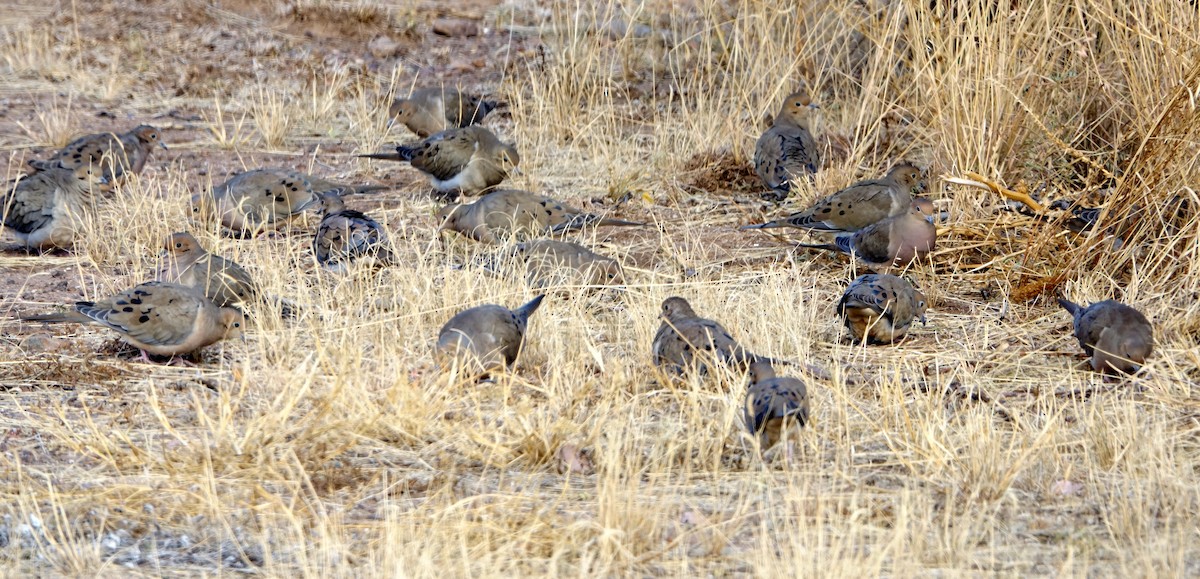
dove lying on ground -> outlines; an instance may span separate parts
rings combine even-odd
[[[918,319],[924,324],[927,304],[924,294],[917,290],[905,279],[890,274],[869,274],[858,277],[851,283],[836,306],[836,311],[856,341],[877,344],[893,343],[906,335],[913,321]]]
[[[754,162],[756,172],[770,191],[763,196],[773,200],[783,200],[789,195],[792,179],[816,173],[820,167],[820,155],[812,135],[810,115],[818,106],[811,102],[806,92],[798,92],[786,97],[779,113],[773,120],[773,125],[762,134],[756,143]]]
[[[235,307],[242,309],[263,303],[277,303],[282,317],[294,317],[299,309],[288,300],[281,298],[269,298],[262,294],[247,271],[234,261],[208,252],[193,235],[187,232],[178,232],[169,236],[165,244],[163,269],[159,273],[158,280],[196,288],[219,307]]]
[[[918,260],[923,259],[935,248],[937,231],[932,222],[932,216],[925,215],[914,204],[908,212],[870,225],[853,233],[844,233],[837,236],[831,244],[801,244],[802,247],[821,249],[849,254],[873,268],[905,267]]]
[[[450,129],[435,134],[415,144],[396,146],[396,153],[381,153],[358,155],[363,158],[410,162],[411,166],[428,176],[436,190],[450,197],[456,196],[458,192],[473,194],[499,185],[507,176],[509,171],[519,164],[519,156],[514,146],[503,143],[488,129],[478,126],[471,126],[463,128]]]
[[[100,324],[117,332],[123,340],[143,351],[141,359],[149,361],[147,354],[172,357],[186,355],[226,338],[240,337],[245,320],[241,312],[235,308],[217,306],[194,288],[166,282],[145,282],[107,299],[75,302],[75,311],[21,317],[23,321],[90,323]]]
[[[502,273],[507,263],[525,263],[526,281],[529,287],[540,290],[555,286],[621,286],[626,283],[623,270],[616,260],[596,253],[576,243],[546,239],[540,239],[517,244],[488,259],[484,268],[496,273]]]
[[[497,106],[496,102],[482,99],[481,97],[464,93],[453,87],[429,87],[414,90],[408,98],[396,98],[389,107],[389,122],[400,122],[420,137],[424,138],[447,129],[465,127],[479,123]]]
[[[529,302],[514,310],[499,305],[489,304],[474,307],[460,312],[454,316],[441,328],[435,350],[435,358],[444,369],[457,362],[484,373],[507,368],[514,363],[522,347],[530,316],[538,309],[545,296],[539,295]]]
[[[739,229],[762,229],[782,227],[791,227],[815,231],[846,232],[856,231],[873,223],[908,212],[912,204],[912,191],[924,188],[921,171],[913,165],[904,163],[894,166],[883,179],[861,181],[821,199],[809,208],[784,218],[761,224],[743,226]]]
[[[504,189],[487,193],[472,204],[450,204],[438,211],[439,230],[455,231],[469,238],[486,243],[499,243],[510,237],[523,238],[533,235],[543,235],[561,233],[576,230],[588,226],[642,226],[642,223],[608,218],[582,212],[553,199],[526,191],[510,189]]]
[[[338,184],[287,169],[263,168],[240,173],[210,191],[192,196],[192,213],[203,222],[219,221],[220,225],[238,236],[245,236],[276,229],[308,208],[320,203],[320,195],[326,193],[345,195],[370,193],[387,189],[387,187],[369,185],[355,186]]]
[[[108,180],[102,176],[100,168],[85,165],[72,169],[52,167],[19,179],[13,188],[4,194],[0,207],[5,226],[11,229],[22,246],[29,249],[71,248],[79,239],[88,222],[95,219],[97,204],[108,189]]]
[[[1061,298],[1057,302],[1073,316],[1074,334],[1083,350],[1091,359],[1091,366],[1097,372],[1108,374],[1124,373],[1135,374],[1154,349],[1153,329],[1147,318],[1138,310],[1113,300],[1106,300],[1084,307]]]

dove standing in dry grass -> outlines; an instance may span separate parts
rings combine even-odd
[[[381,265],[396,263],[394,256],[388,246],[388,235],[383,226],[370,217],[359,211],[347,209],[341,196],[334,194],[326,194],[321,197],[324,214],[313,240],[312,247],[315,258],[321,266],[331,271],[344,271],[350,262],[362,260]]]
[[[751,364],[749,368],[750,382],[744,405],[744,422],[750,433],[759,436],[764,450],[770,448],[785,438],[789,429],[807,425],[809,418],[809,402],[805,383],[797,378],[789,377],[777,377],[774,369],[769,362],[759,361]]]
[[[652,342],[652,359],[655,366],[673,371],[678,374],[688,373],[694,368],[702,374],[708,373],[709,365],[714,363],[738,367],[744,369],[754,362],[772,360],[757,356],[744,349],[721,324],[712,320],[698,317],[688,302],[682,297],[670,297],[663,301],[660,315],[663,320]]]
[[[478,126],[451,129],[437,133],[416,144],[398,146],[395,153],[384,153],[357,155],[364,158],[400,161],[406,161],[429,177],[434,188],[452,198],[459,192],[473,194],[499,185],[519,162],[519,156],[514,146],[502,142],[488,129]]]
[[[509,237],[525,237],[530,234],[537,235],[554,234],[577,230],[587,226],[642,226],[642,223],[607,218],[582,212],[551,198],[520,190],[505,189],[487,193],[472,204],[451,204],[444,207],[438,212],[439,230],[454,231],[474,240],[486,243],[499,243]]]
[[[89,323],[98,323],[116,331],[124,341],[140,349],[142,360],[149,361],[147,354],[172,357],[186,355],[226,338],[240,337],[245,322],[244,315],[235,308],[217,306],[195,288],[166,282],[145,282],[107,299],[94,302],[82,301],[74,303],[75,311],[21,317],[25,321]]]
[[[918,319],[925,324],[926,297],[905,279],[890,274],[868,274],[856,278],[845,291],[836,308],[837,314],[842,317],[845,325],[856,341],[872,344],[888,344],[901,339],[906,335],[914,320]]]
[[[219,221],[220,225],[240,237],[276,229],[308,208],[320,203],[320,194],[331,193],[342,195],[370,193],[387,189],[387,187],[367,185],[357,186],[338,184],[291,170],[264,168],[241,173],[209,191],[191,197],[193,214],[203,222]]]
[[[1091,365],[1094,371],[1109,374],[1125,373],[1130,374],[1136,373],[1153,350],[1154,343],[1152,326],[1146,317],[1136,309],[1113,300],[1107,300],[1084,307],[1062,298],[1057,302],[1073,316],[1074,334],[1083,350],[1091,359]]]
[[[495,272],[502,270],[506,262],[521,262],[525,264],[527,275],[526,280],[529,286],[539,290],[558,285],[599,287],[610,286],[620,286],[626,283],[623,269],[616,260],[596,253],[576,243],[546,239],[541,239],[517,244],[494,258],[484,267]]]
[[[497,106],[497,102],[485,100],[478,96],[464,93],[455,88],[445,87],[429,87],[415,90],[408,98],[396,98],[389,107],[389,122],[400,122],[420,137],[424,138],[447,129],[465,127],[479,123]]]
[[[818,107],[804,91],[787,96],[779,113],[773,120],[773,126],[762,134],[756,144],[754,163],[756,172],[770,190],[763,196],[775,200],[785,199],[790,191],[792,179],[816,173],[820,167],[820,155],[811,132],[811,113]]]
[[[87,222],[95,217],[97,200],[108,190],[108,182],[99,167],[84,165],[73,169],[54,167],[43,170],[18,180],[14,188],[5,193],[0,208],[3,215],[4,225],[12,230],[22,246],[28,249],[70,248],[77,240]]]
[[[91,165],[101,169],[105,177],[111,180],[118,180],[129,174],[136,174],[141,172],[155,147],[167,148],[158,129],[148,125],[141,125],[124,134],[107,133],[92,134],[77,138],[64,147],[48,160],[30,160],[29,165],[39,172],[55,167],[74,169]]]
[[[488,304],[467,309],[455,315],[441,328],[435,350],[435,357],[441,366],[448,368],[456,361],[467,364],[485,373],[506,368],[514,363],[522,347],[530,316],[538,309],[545,296],[541,295],[513,311],[500,305]]]
[[[782,227],[791,227],[815,231],[848,232],[856,231],[876,222],[905,213],[910,209],[913,200],[912,191],[924,189],[921,171],[915,166],[905,163],[894,166],[883,179],[861,181],[821,199],[808,209],[781,219],[761,224],[744,226],[740,229],[762,229]]]
[[[915,203],[908,212],[870,225],[857,231],[838,235],[832,244],[800,244],[804,247],[828,250],[849,254],[873,268],[905,267],[917,260],[925,258],[935,247],[937,230],[931,222],[933,216],[924,214]]]

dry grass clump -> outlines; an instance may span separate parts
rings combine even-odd
[[[278,576],[771,575],[1195,575],[1200,573],[1197,394],[1200,377],[1196,207],[1200,15],[1187,2],[807,1],[794,5],[741,1],[465,4],[455,11],[363,1],[271,4],[102,3],[88,19],[63,10],[0,23],[0,99],[10,179],[30,157],[82,131],[120,129],[153,119],[171,148],[113,194],[75,253],[55,255],[0,254],[0,292],[8,316],[113,293],[150,277],[167,234],[191,228],[205,248],[243,264],[269,294],[289,297],[300,309],[294,321],[260,311],[246,341],[213,345],[195,369],[132,363],[132,352],[99,328],[47,328],[0,321],[0,566],[11,574],[189,575],[242,571]],[[631,281],[625,292],[589,294],[556,287],[536,314],[517,368],[482,384],[438,372],[429,354],[436,331],[455,311],[486,302],[515,306],[535,296],[520,275],[496,276],[471,264],[498,251],[455,236],[440,243],[424,180],[406,168],[352,159],[413,136],[383,119],[389,98],[414,86],[453,80],[507,102],[486,124],[521,150],[521,173],[509,181],[597,213],[611,210],[653,226],[584,231],[571,239],[619,259]],[[736,226],[790,211],[905,158],[928,168],[931,198],[950,215],[932,260],[904,272],[932,301],[928,324],[890,348],[850,345],[834,316],[834,302],[862,268],[837,257],[811,254]],[[316,216],[295,221],[278,235],[237,241],[189,223],[188,198],[237,170],[282,165],[346,183],[383,182],[396,189],[347,201],[386,225],[403,266],[331,274],[315,267],[309,246]],[[648,359],[660,302],[681,295],[755,351],[798,363],[780,370],[808,381],[814,417],[792,453],[757,454],[741,423],[745,377],[726,371],[708,379],[662,380]],[[803,84],[820,104],[824,169],[779,207],[761,203],[750,160],[763,118]],[[1105,383],[1083,362],[1066,314],[1049,303],[1055,291],[1085,302],[1114,297],[1141,308],[1156,325],[1157,349],[1141,376]],[[996,194],[939,180],[969,172],[1033,193],[1044,206],[1059,198],[1108,203],[1100,223],[1080,235],[1061,228],[1061,211],[1015,210]],[[475,38],[438,37],[425,24],[438,17],[476,20],[485,31]],[[394,57],[373,57],[365,47],[383,37],[396,44]],[[1113,227],[1140,206],[1133,227]]]

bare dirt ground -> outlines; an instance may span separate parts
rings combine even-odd
[[[96,3],[0,1],[0,143],[10,178],[75,135],[154,124],[168,145],[117,196],[78,251],[48,255],[0,253],[0,307],[8,318],[114,293],[149,277],[166,234],[189,228],[189,195],[248,168],[282,165],[346,183],[381,183],[393,189],[351,203],[386,224],[410,266],[332,276],[315,268],[308,248],[315,219],[296,221],[279,235],[238,241],[198,230],[204,245],[245,265],[270,292],[297,300],[306,313],[297,321],[260,320],[245,342],[212,346],[197,369],[135,363],[135,352],[101,329],[0,322],[0,564],[12,575],[180,576],[240,572],[277,576],[794,575],[1194,575],[1200,572],[1197,393],[1196,222],[1188,216],[1163,244],[1104,259],[1112,240],[1078,236],[1018,212],[991,192],[947,186],[938,175],[978,171],[1049,188],[1040,196],[1095,199],[1122,163],[1158,169],[1148,136],[1174,126],[1161,115],[1191,70],[1196,23],[1164,11],[1138,13],[1180,59],[1122,76],[1063,20],[1053,34],[1014,2],[1010,18],[963,43],[953,20],[899,19],[923,3],[806,3],[803,11],[751,2],[583,6],[524,2],[121,1]],[[415,137],[383,119],[390,96],[444,81],[507,103],[485,123],[523,151],[514,185],[653,226],[587,232],[584,242],[620,259],[635,280],[626,297],[548,298],[517,369],[489,384],[462,383],[437,374],[429,355],[434,334],[453,311],[481,303],[519,304],[534,295],[518,281],[457,267],[488,250],[457,237],[440,244],[425,178],[406,166],[354,158]],[[797,238],[736,231],[737,226],[784,213],[903,158],[928,166],[932,199],[950,214],[932,260],[907,273],[932,301],[929,324],[895,347],[865,348],[846,342],[832,305],[859,269],[841,258],[794,250]],[[758,352],[821,367],[827,375],[809,379],[815,417],[791,459],[759,460],[741,431],[741,375],[669,385],[656,380],[647,353],[663,297],[682,294]],[[802,78],[823,95],[825,170],[783,207],[764,202],[748,158],[764,118]],[[1085,302],[1115,297],[1143,308],[1157,326],[1158,349],[1144,376],[1108,383],[1089,372],[1053,294],[1064,290]],[[821,12],[837,15],[836,33],[896,50],[822,61],[834,49],[794,30],[822,30]],[[1195,171],[1180,167],[1117,191],[1161,199],[1187,193]],[[1061,51],[1010,63],[1008,38],[1052,36]],[[990,42],[999,47],[969,75],[944,63]],[[1180,129],[1178,166],[1195,157],[1195,133]],[[928,43],[917,51],[890,44],[899,29]],[[1103,4],[1087,21],[1126,30]]]

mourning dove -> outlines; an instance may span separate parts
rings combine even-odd
[[[97,323],[117,331],[122,339],[142,351],[142,359],[148,361],[147,354],[172,357],[189,354],[223,339],[241,336],[245,317],[235,308],[220,308],[194,288],[172,283],[155,281],[143,283],[109,298],[94,302],[82,301],[74,303],[75,311],[21,317],[23,321]]]
[[[913,165],[904,163],[894,166],[883,179],[861,181],[821,199],[808,209],[781,219],[761,224],[744,226],[740,229],[762,229],[784,227],[791,227],[816,231],[851,232],[890,217],[901,215],[909,210],[912,204],[912,191],[924,188],[921,171]]]
[[[845,253],[860,260],[872,268],[905,267],[917,260],[925,258],[935,247],[937,231],[929,216],[922,213],[915,204],[908,212],[870,225],[853,233],[844,233],[837,236],[832,244],[801,244],[802,247],[821,249]]]
[[[525,263],[529,287],[543,289],[557,285],[600,287],[607,286],[620,286],[626,283],[623,270],[616,260],[596,253],[576,243],[547,239],[540,239],[517,244],[510,249],[501,253],[500,257],[486,267],[494,271],[502,270],[504,261],[517,261]]]
[[[818,107],[804,91],[787,96],[779,113],[773,120],[772,126],[761,135],[756,144],[754,159],[756,172],[770,190],[765,196],[775,200],[782,200],[788,196],[791,179],[818,172],[820,165],[820,156],[811,132],[810,114]]]
[[[926,300],[924,294],[917,290],[905,279],[889,274],[869,274],[858,277],[851,283],[836,306],[837,314],[843,318],[846,327],[857,341],[872,344],[892,343],[905,337],[915,318],[925,324]]]
[[[168,237],[165,246],[164,266],[159,275],[160,280],[196,288],[219,307],[233,306],[242,307],[257,299],[258,291],[249,274],[239,265],[231,260],[210,253],[202,247],[197,239],[188,232],[178,232]]]
[[[193,214],[203,222],[219,221],[222,226],[237,235],[244,236],[276,229],[308,208],[320,203],[320,194],[335,193],[341,195],[370,193],[387,189],[387,187],[369,185],[355,186],[338,184],[288,169],[264,168],[240,173],[210,191],[192,196]]]
[[[347,209],[341,197],[335,194],[324,194],[322,200],[324,214],[313,240],[312,247],[315,258],[322,267],[332,271],[344,271],[350,262],[358,260],[371,260],[377,264],[392,264],[396,261],[388,246],[388,236],[384,227],[370,217],[359,211]]]
[[[469,238],[486,243],[500,243],[503,238],[560,233],[580,229],[586,226],[642,226],[642,223],[608,218],[582,212],[553,199],[522,190],[504,189],[487,193],[472,204],[451,204],[444,207],[438,212],[439,230],[455,231]]]
[[[108,182],[100,168],[84,165],[73,169],[51,167],[18,180],[14,188],[6,193],[0,206],[5,226],[11,229],[21,244],[28,249],[70,248],[95,214],[98,194],[108,190]]]
[[[495,370],[500,370],[512,365],[521,350],[529,319],[542,303],[545,295],[540,295],[515,310],[492,304],[481,305],[462,311],[455,315],[441,328],[434,354],[441,366],[448,367],[456,360],[471,365],[475,369],[486,373]]]
[[[456,88],[444,87],[428,87],[415,90],[408,98],[396,98],[389,107],[389,122],[400,122],[420,137],[424,138],[450,128],[460,128],[479,123],[497,106],[497,102],[485,100],[478,96],[463,93]]]
[[[670,297],[663,302],[660,316],[663,320],[652,342],[652,358],[654,365],[680,374],[687,373],[694,369],[703,374],[708,373],[709,365],[713,363],[738,366],[744,369],[755,361],[771,361],[770,359],[757,356],[744,349],[717,321],[698,317],[685,299],[680,297]]]
[[[141,125],[124,134],[106,133],[90,134],[77,138],[64,147],[48,160],[30,160],[29,165],[40,172],[53,167],[60,167],[71,169],[92,165],[102,169],[103,176],[111,180],[118,180],[131,173],[135,174],[141,172],[155,146],[167,149],[161,138],[159,130],[149,125]]]
[[[506,178],[510,170],[519,164],[519,156],[514,146],[502,142],[488,129],[478,126],[471,126],[463,128],[450,129],[435,134],[416,144],[396,146],[396,153],[385,153],[358,155],[363,158],[367,158],[409,162],[411,166],[426,174],[437,191],[453,196],[458,192],[473,194],[496,186]]]
[[[771,363],[760,361],[751,364],[749,368],[750,381],[744,404],[744,419],[746,427],[751,433],[760,437],[763,449],[771,448],[786,436],[786,428],[790,426],[802,427],[806,425],[809,419],[809,402],[805,383],[797,378],[789,377],[777,377]]]
[[[1136,309],[1113,300],[1107,300],[1084,307],[1062,298],[1057,301],[1073,316],[1074,334],[1085,353],[1091,357],[1091,365],[1094,370],[1106,374],[1126,373],[1135,374],[1152,352],[1154,343],[1152,326],[1145,316]]]

